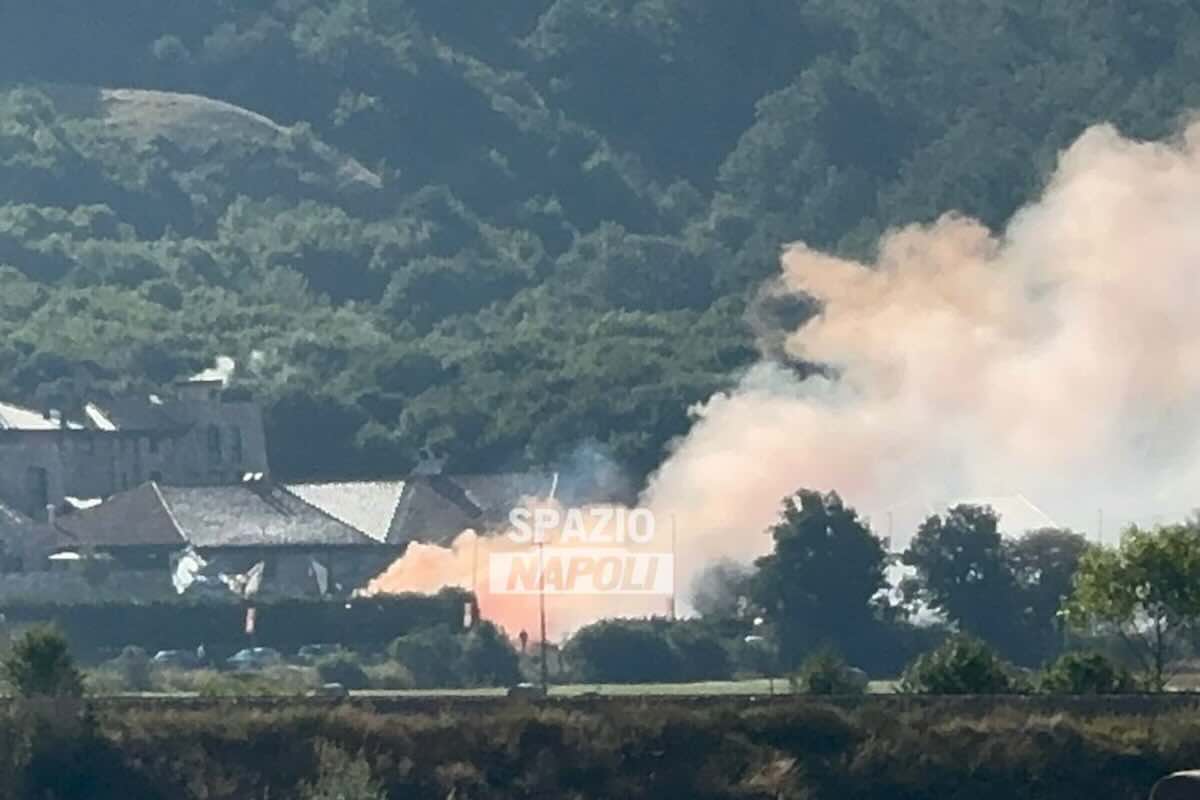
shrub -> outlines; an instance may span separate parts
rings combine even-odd
[[[401,663],[410,671],[418,688],[453,688],[462,686],[463,681],[458,669],[462,653],[463,641],[446,626],[439,626],[394,639],[389,648],[389,654],[392,659]]]
[[[134,646],[127,646],[113,662],[125,688],[134,691],[150,691],[153,686],[153,679],[150,656],[142,648]]]
[[[328,742],[320,741],[315,748],[318,771],[316,780],[300,785],[299,800],[387,800],[382,783],[375,779],[370,765],[361,754],[353,756],[344,750]]]
[[[388,661],[365,667],[369,683],[369,688],[380,690],[406,690],[416,688],[416,683],[410,670],[403,664],[393,661]]]
[[[77,697],[83,694],[83,676],[76,667],[70,653],[67,640],[57,629],[45,626],[37,626],[30,629],[14,642],[9,653],[0,666],[0,672],[17,693],[24,696],[62,696]]]
[[[1117,694],[1133,692],[1136,688],[1136,683],[1130,671],[1116,665],[1102,654],[1072,652],[1060,656],[1055,662],[1044,669],[1038,680],[1038,687],[1042,692],[1058,694]]]
[[[338,683],[350,690],[359,690],[368,688],[370,683],[367,673],[359,663],[355,657],[349,654],[337,654],[319,660],[316,665],[317,673],[321,683]]]
[[[469,685],[482,686],[510,686],[520,681],[521,673],[518,653],[512,644],[499,628],[491,622],[480,622],[465,638],[461,658],[461,672],[463,681]]]
[[[1009,669],[986,644],[973,638],[959,635],[949,639],[937,649],[919,656],[905,671],[900,684],[901,691],[925,694],[1000,694],[1013,692],[1017,686]]]
[[[669,629],[668,640],[675,652],[680,669],[678,679],[688,681],[727,680],[732,676],[733,669],[731,657],[726,645],[715,632],[694,621],[686,621],[672,624]]]
[[[817,695],[851,695],[865,693],[866,683],[859,671],[853,669],[833,650],[823,649],[808,657],[802,665],[800,671],[794,678],[795,687],[803,693]]]
[[[600,683],[631,683],[674,681],[681,672],[676,653],[665,636],[651,623],[642,621],[604,620],[584,627],[575,634],[567,645],[565,652],[573,667],[584,681]]]

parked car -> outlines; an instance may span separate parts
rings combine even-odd
[[[539,685],[525,682],[509,687],[507,691],[507,697],[515,699],[528,700],[544,699],[547,695],[546,687]]]
[[[276,649],[265,647],[254,647],[241,650],[227,660],[229,666],[236,669],[259,669],[280,664],[283,660],[281,655]]]
[[[314,662],[323,658],[341,653],[343,649],[340,645],[332,644],[309,644],[301,647],[297,652],[297,658],[302,661],[307,662]]]
[[[153,656],[152,661],[155,665],[164,667],[191,668],[198,666],[198,660],[195,651],[185,650],[160,650]]]

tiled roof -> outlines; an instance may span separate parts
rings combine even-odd
[[[6,403],[0,403],[0,429],[34,431],[51,431],[60,429],[62,425],[61,421],[54,420],[38,411]]]
[[[421,475],[402,481],[312,483],[288,485],[287,490],[336,518],[363,531],[375,539],[398,545],[413,541],[447,544],[466,529],[491,529],[504,524],[511,510],[527,497],[548,497],[554,484],[553,476],[530,473],[509,473],[489,475]]]
[[[360,481],[356,482],[340,482],[289,484],[287,490],[318,509],[382,542],[387,541],[396,510],[406,486],[405,481]]]
[[[338,520],[273,484],[257,483],[237,486],[197,488],[162,487],[160,491],[172,516],[189,543],[199,548],[226,547],[315,546],[368,546],[379,544],[362,532]]]
[[[6,538],[11,535],[18,535],[26,529],[32,524],[30,520],[18,512],[1,502],[0,503],[0,535]]]
[[[60,517],[57,525],[84,546],[107,548],[159,546],[208,548],[223,547],[330,546],[369,546],[380,544],[351,526],[333,518],[277,486],[261,483],[216,487],[163,487],[150,483],[114,496],[99,506]]]
[[[165,505],[158,489],[154,484],[143,484],[137,488],[115,495],[100,505],[58,518],[56,525],[77,540],[81,546],[114,547],[183,547],[187,542]]]
[[[154,402],[148,397],[122,397],[113,399],[96,401],[88,404],[88,410],[95,413],[89,413],[89,420],[99,429],[148,432],[176,430],[183,426],[180,421],[171,414],[169,405]]]
[[[0,503],[0,547],[6,555],[21,555],[29,563],[38,558],[44,558],[61,547],[71,545],[67,536],[45,524],[34,522],[5,504]]]

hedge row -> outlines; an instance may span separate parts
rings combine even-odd
[[[247,607],[232,603],[157,603],[142,605],[8,605],[0,609],[10,627],[49,622],[59,627],[69,639],[75,656],[86,661],[110,656],[129,644],[153,651],[169,649],[195,650],[202,643],[209,654],[218,657],[251,644],[271,647],[287,652],[311,643],[335,643],[358,649],[380,649],[395,638],[421,628],[444,624],[452,630],[462,629],[467,595],[459,590],[447,590],[432,596],[411,594],[336,601],[289,600],[254,605],[254,636],[246,635]]]

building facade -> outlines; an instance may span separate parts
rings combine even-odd
[[[45,521],[54,509],[64,509],[102,499],[150,481],[176,486],[216,486],[240,483],[247,474],[266,478],[269,470],[261,412],[255,403],[225,400],[220,380],[200,380],[181,383],[174,397],[163,398],[156,395],[87,401],[81,413],[68,417],[56,411],[44,412],[0,403],[0,500],[32,519]]]

